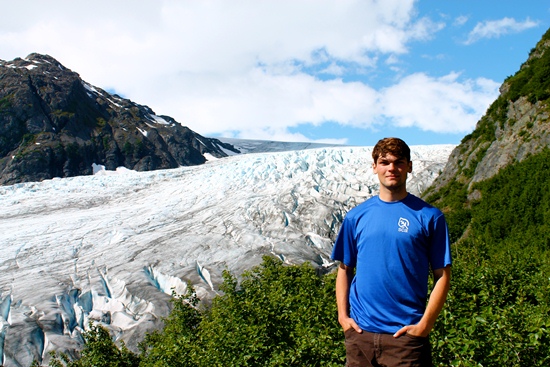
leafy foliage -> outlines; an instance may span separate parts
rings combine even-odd
[[[143,366],[321,366],[342,365],[344,355],[343,342],[337,321],[334,294],[334,276],[319,276],[311,265],[285,266],[279,260],[264,256],[263,264],[243,274],[240,285],[234,276],[225,271],[221,290],[225,293],[215,298],[211,306],[199,313],[194,305],[194,296],[178,299],[163,332],[157,332],[148,336],[143,344]]]
[[[80,359],[72,361],[64,354],[58,355],[54,354],[49,365],[53,367],[135,367],[139,366],[139,357],[127,349],[123,343],[119,349],[109,335],[109,331],[100,325],[89,324],[89,330],[82,334],[86,345],[82,351]]]
[[[448,224],[451,242],[456,242],[463,234],[471,220],[471,210],[466,206],[467,196],[467,189],[466,185],[458,181],[454,180],[437,192],[427,191],[426,201],[436,204],[444,213]]]
[[[468,242],[469,249],[455,248],[456,257],[453,266],[453,285],[446,305],[431,336],[436,352],[434,356],[439,366],[547,366],[550,361],[550,342],[548,313],[550,309],[548,294],[550,287],[548,279],[548,253],[538,252],[535,259],[528,251],[514,251],[506,247],[488,254],[484,245],[480,246]]]
[[[548,317],[550,313],[548,293],[550,286],[550,229],[548,223],[550,212],[550,154],[548,150],[503,169],[493,178],[467,188],[468,181],[485,151],[480,148],[493,142],[498,123],[502,129],[517,122],[507,118],[508,103],[525,96],[530,103],[547,102],[550,97],[550,54],[548,50],[550,29],[532,52],[530,58],[514,76],[507,79],[509,89],[492,104],[474,132],[463,139],[463,147],[473,154],[477,151],[478,156],[469,156],[471,170],[463,170],[463,183],[453,181],[438,192],[432,192],[428,199],[443,209],[449,222],[451,238],[455,240],[452,289],[446,306],[432,335],[437,344],[436,360],[440,366],[549,366],[550,345]],[[525,141],[529,141],[533,122],[528,122],[518,135]],[[467,195],[475,192],[477,200],[469,201]]]
[[[200,356],[200,332],[199,328],[202,318],[202,314],[197,308],[199,300],[191,286],[188,286],[188,293],[184,296],[175,297],[173,301],[174,307],[170,315],[165,320],[165,328],[161,331],[156,331],[147,335],[145,339],[140,346],[143,366],[172,366],[177,367],[182,366],[197,366],[196,362]]]
[[[476,184],[471,189],[480,192],[480,199],[471,203],[468,210],[469,221],[463,221],[455,216],[448,216],[450,227],[468,229],[467,235],[453,246],[454,261],[452,287],[447,304],[431,336],[437,352],[434,356],[440,366],[547,366],[550,362],[550,223],[550,150],[546,150],[521,162],[503,169],[493,178]],[[452,195],[439,197],[434,195],[441,202],[456,209],[464,208],[464,202]],[[458,219],[462,223],[458,224],[452,222]]]
[[[267,257],[261,265],[244,274],[241,282],[227,272],[222,287],[224,294],[216,297],[210,306],[201,308],[192,287],[187,295],[175,298],[173,312],[166,318],[164,329],[147,335],[141,346],[139,366],[343,366],[345,354],[342,333],[337,321],[334,293],[334,274],[319,276],[310,265],[286,266],[276,259]],[[529,239],[499,248],[489,248],[473,239],[454,246],[453,284],[447,304],[431,334],[435,366],[547,366],[550,361],[550,283],[548,279],[550,268],[548,251],[540,249],[533,253],[533,246],[528,246]],[[137,357],[116,348],[104,330],[96,328],[86,338],[86,346],[80,361],[56,360],[49,365],[56,367],[115,366],[136,366]]]
[[[550,40],[550,29],[542,38],[537,48],[532,50],[530,58],[514,76],[508,78],[507,81],[510,85],[508,96],[510,100],[515,101],[520,97],[525,96],[532,103],[539,101],[546,101],[550,96],[550,54],[547,48],[544,44]],[[542,54],[535,56],[533,53],[539,52]]]
[[[533,156],[516,165],[509,166],[502,170],[499,175],[490,180],[478,184],[473,187],[483,193],[483,198],[472,206],[473,217],[472,224],[472,231],[491,247],[498,247],[499,243],[508,238],[533,238],[534,242],[540,244],[546,249],[550,243],[550,228],[549,223],[550,215],[550,150],[546,149],[541,153]]]

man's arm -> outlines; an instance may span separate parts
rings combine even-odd
[[[418,324],[414,325],[409,325],[402,328],[394,334],[394,337],[398,337],[406,333],[416,336],[421,336],[425,337],[428,336],[434,325],[437,318],[443,307],[447,297],[448,292],[450,288],[451,269],[450,265],[444,268],[433,270],[434,278],[434,287],[431,294],[424,314]]]
[[[359,333],[363,332],[361,329],[349,315],[349,295],[350,287],[354,274],[354,268],[346,266],[342,263],[340,263],[337,274],[336,283],[336,297],[338,312],[338,320],[344,331],[353,328]]]

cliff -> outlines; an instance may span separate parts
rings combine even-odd
[[[92,163],[103,165],[111,171],[121,166],[138,171],[144,171],[202,164],[206,161],[205,153],[217,157],[225,157],[229,151],[238,152],[229,144],[201,136],[167,116],[158,116],[148,107],[106,92],[83,81],[78,74],[66,68],[55,59],[46,55],[32,54],[24,59],[18,58],[12,61],[0,61],[0,184],[7,184],[92,174]]]

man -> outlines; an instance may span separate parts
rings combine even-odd
[[[451,259],[447,225],[442,212],[408,192],[406,187],[407,175],[413,171],[409,148],[403,140],[396,138],[386,138],[379,141],[373,149],[373,169],[380,182],[380,191],[378,196],[373,197],[350,211],[345,218],[334,246],[332,258],[341,262],[338,270],[336,284],[336,296],[338,308],[338,320],[345,332],[347,367],[364,366],[432,366],[431,351],[428,336],[445,302],[450,285],[450,271]],[[434,277],[434,286],[426,306],[430,268]]]

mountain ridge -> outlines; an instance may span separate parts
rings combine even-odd
[[[532,155],[538,153],[545,147],[550,146],[550,102],[550,28],[528,55],[527,59],[513,76],[508,77],[500,87],[500,94],[477,124],[473,132],[465,136],[449,157],[449,161],[439,177],[435,180],[433,191],[439,191],[455,180],[467,185],[469,191],[473,184],[494,177],[501,168],[519,162]]]
[[[111,170],[121,167],[141,171],[202,164],[207,161],[205,154],[218,158],[227,156],[228,152],[239,153],[235,148],[216,139],[204,137],[179,123],[169,116],[157,115],[148,107],[109,93],[82,80],[78,74],[68,69],[51,56],[32,53],[24,59],[18,58],[11,61],[0,60],[0,184],[6,185],[21,182],[38,181],[55,177],[69,177],[92,174],[92,163],[99,164]]]

